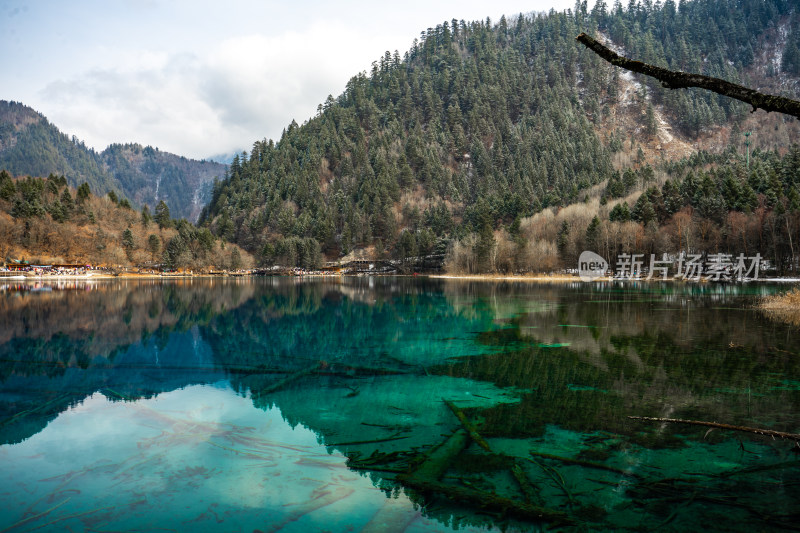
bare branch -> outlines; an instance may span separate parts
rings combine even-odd
[[[581,33],[576,39],[609,63],[627,70],[652,77],[660,81],[662,86],[669,89],[696,87],[712,91],[744,102],[752,106],[751,113],[758,109],[762,109],[768,112],[774,111],[800,118],[800,102],[783,97],[765,94],[746,87],[717,78],[702,75],[669,70],[656,66],[622,57],[585,33]]]

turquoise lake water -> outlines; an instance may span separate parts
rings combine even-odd
[[[693,419],[800,433],[800,335],[797,328],[771,320],[752,308],[761,296],[786,288],[765,284],[738,285],[647,283],[544,284],[397,278],[294,279],[290,278],[68,282],[0,285],[0,532],[51,531],[400,531],[529,531],[533,530],[760,531],[796,529],[800,523],[800,451],[793,441],[698,426],[631,420],[629,416]],[[487,448],[468,436],[456,414],[462,415]]]

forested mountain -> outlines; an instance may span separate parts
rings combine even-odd
[[[168,204],[174,216],[196,222],[202,209],[210,200],[213,181],[224,177],[225,166],[216,162],[192,160],[150,147],[144,147],[138,144],[112,144],[100,154],[104,166],[115,178],[126,195],[136,204],[141,206],[146,204],[152,207],[162,200]]]
[[[208,202],[213,179],[224,176],[225,166],[213,162],[192,160],[136,144],[114,144],[99,153],[85,145],[82,141],[62,133],[43,116],[27,106],[16,102],[0,101],[0,167],[14,175],[45,176],[51,174],[64,175],[74,188],[86,182],[94,192],[101,195],[111,191],[128,198],[136,205],[153,207],[162,199],[168,204],[174,216],[196,221],[201,209]]]
[[[92,194],[87,182],[75,189],[69,186],[65,177],[52,174],[45,178],[12,178],[6,170],[0,170],[0,266],[10,259],[26,259],[36,264],[62,263],[119,266],[135,266],[151,268],[156,264],[172,269],[212,270],[235,269],[252,264],[251,257],[236,246],[219,241],[205,228],[197,228],[183,219],[174,221],[167,206],[162,200],[152,213],[146,206],[140,211],[134,210],[127,199],[119,199],[114,192],[100,196]]]
[[[656,140],[659,116],[690,141],[720,125],[737,125],[747,117],[747,106],[714,94],[695,90],[667,91],[644,79],[626,85],[635,88],[629,112],[638,126],[625,132],[614,120],[626,86],[625,74],[608,65],[574,41],[581,31],[608,39],[628,56],[667,67],[717,76],[741,83],[753,82],[748,73],[757,73],[756,54],[769,40],[777,54],[759,80],[782,90],[796,73],[795,54],[800,29],[796,9],[790,0],[709,0],[617,3],[611,8],[602,0],[589,12],[583,0],[572,10],[472,22],[452,20],[427,29],[404,55],[387,53],[366,72],[354,76],[338,98],[329,97],[304,125],[289,124],[278,142],[264,140],[234,159],[226,179],[215,186],[211,203],[200,218],[215,232],[261,254],[263,262],[318,263],[320,251],[334,259],[356,248],[375,245],[377,256],[390,251],[400,257],[443,249],[472,235],[469,246],[482,265],[497,251],[496,231],[519,235],[520,221],[548,207],[555,209],[587,199],[593,185],[621,180],[622,167],[614,153]],[[644,163],[641,150],[638,161],[627,160],[637,173]]]
[[[604,89],[610,83],[600,62],[572,44],[578,26],[572,17],[556,14],[547,17],[521,18],[511,25],[503,18],[497,26],[488,21],[470,23],[455,21],[429,29],[402,60],[398,53],[384,55],[367,75],[363,73],[351,79],[343,94],[320,105],[318,115],[301,126],[291,123],[278,143],[263,141],[255,143],[250,156],[234,159],[228,179],[216,188],[206,216],[217,234],[228,236],[256,251],[279,236],[316,239],[328,255],[345,254],[355,246],[395,245],[402,228],[423,224],[439,237],[452,233],[455,220],[464,220],[469,228],[493,227],[499,220],[507,223],[545,207],[578,200],[578,192],[611,176],[611,154],[595,134],[574,80],[582,72]]]
[[[27,175],[35,177],[43,177],[51,173],[65,175],[72,186],[76,187],[84,182],[88,183],[91,189],[100,194],[113,190],[121,193],[121,189],[114,181],[113,176],[104,169],[97,153],[76,138],[71,138],[49,123],[45,117],[31,108],[17,102],[0,101],[0,169],[4,169],[13,175]]]

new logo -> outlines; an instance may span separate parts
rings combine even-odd
[[[608,268],[608,262],[601,256],[589,250],[582,252],[579,258],[578,267],[578,273],[581,280],[589,282],[604,275]]]

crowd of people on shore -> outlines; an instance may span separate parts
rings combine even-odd
[[[75,265],[7,265],[0,268],[0,276],[4,277],[21,275],[27,277],[54,276],[73,276],[88,277],[96,273],[101,268],[88,265],[83,266]]]

